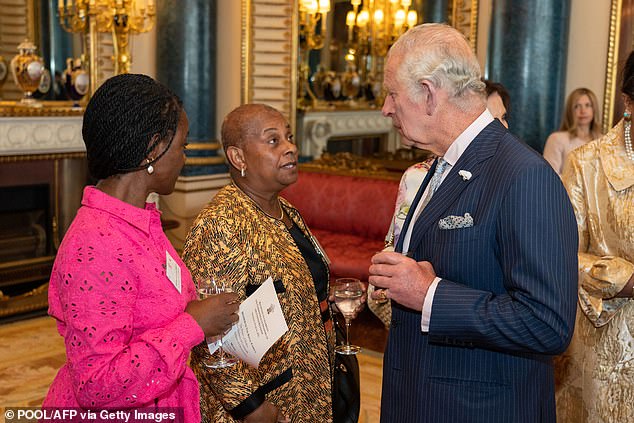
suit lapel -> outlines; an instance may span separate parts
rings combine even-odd
[[[395,251],[401,253],[402,251],[405,235],[408,229],[414,214],[424,192],[431,179],[431,178],[435,171],[438,163],[438,159],[436,159],[427,173],[416,194],[409,209],[406,219],[400,232],[400,235],[395,248]]]
[[[466,187],[479,177],[484,168],[483,163],[494,154],[506,128],[495,120],[481,131],[461,156],[442,183],[416,221],[414,225],[410,242],[410,250],[415,250],[420,243],[425,233],[435,225],[443,214],[457,199]],[[460,169],[471,172],[471,177],[466,181],[459,173]]]

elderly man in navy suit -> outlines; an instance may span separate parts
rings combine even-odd
[[[392,47],[386,60],[384,86],[388,92],[382,112],[392,119],[405,144],[428,150],[438,156],[416,194],[393,252],[380,252],[372,258],[369,282],[377,288],[372,298],[386,297],[392,301],[393,316],[384,361],[381,421],[386,423],[439,422],[527,423],[555,422],[554,383],[552,356],[565,351],[573,332],[577,285],[577,233],[574,213],[559,178],[542,158],[519,140],[488,112],[478,62],[463,34],[444,24],[425,24],[408,30]]]

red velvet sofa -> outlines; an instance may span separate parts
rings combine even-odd
[[[298,181],[280,194],[299,210],[306,223],[325,250],[331,261],[331,279],[343,277],[355,277],[367,282],[370,259],[376,252],[383,249],[385,236],[392,218],[399,183],[398,174],[392,179],[382,179],[370,177],[353,176],[300,170]]]

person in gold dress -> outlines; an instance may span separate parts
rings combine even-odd
[[[622,91],[626,111],[623,119],[604,136],[571,152],[562,176],[575,211],[579,234],[579,306],[574,337],[570,347],[558,362],[558,379],[557,401],[559,422],[634,422],[634,244],[634,156],[631,137],[631,113],[634,109],[634,51],[629,56],[624,69]]]
[[[183,258],[195,279],[214,277],[228,283],[242,301],[271,276],[289,329],[266,353],[256,369],[241,361],[231,368],[209,369],[202,363],[210,357],[206,345],[200,345],[193,350],[191,364],[200,382],[201,390],[201,411],[203,422],[223,423],[240,421],[249,422],[313,422],[328,423],[333,421],[332,386],[335,338],[328,303],[329,271],[327,258],[295,208],[278,194],[298,179],[297,151],[288,122],[280,112],[263,104],[245,104],[230,112],[223,122],[221,133],[222,142],[230,167],[232,183],[221,189],[198,216],[185,242]]]

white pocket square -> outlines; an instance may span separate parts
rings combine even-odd
[[[439,229],[444,230],[456,229],[463,228],[471,227],[474,225],[474,221],[470,213],[465,213],[464,216],[458,216],[450,215],[444,218],[440,219],[438,223]]]

